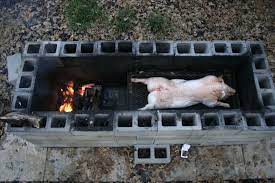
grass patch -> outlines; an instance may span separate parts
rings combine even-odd
[[[65,15],[68,21],[69,27],[73,30],[84,30],[99,20],[102,20],[103,14],[103,10],[102,6],[100,6],[96,0],[69,0],[67,5],[65,9]]]
[[[170,19],[167,17],[159,13],[151,13],[147,18],[147,19],[146,23],[148,28],[154,33],[163,33],[167,32],[167,31],[169,28],[171,24]]]
[[[133,27],[134,23],[134,22],[136,19],[136,14],[135,10],[134,10],[129,7],[127,7],[119,9],[117,14],[114,19],[114,23],[115,29],[117,32],[125,32],[129,30]]]

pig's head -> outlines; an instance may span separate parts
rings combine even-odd
[[[232,96],[236,93],[235,89],[232,88],[223,82],[222,83],[222,94],[220,98],[221,99],[223,100],[228,98],[228,97]]]

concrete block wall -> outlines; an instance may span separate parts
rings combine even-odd
[[[24,62],[21,74],[17,82],[12,103],[12,110],[16,111],[31,112],[31,107],[32,95],[35,84],[37,65],[38,60],[49,61],[52,59],[68,58],[95,57],[113,57],[130,56],[136,62],[151,62],[152,56],[160,58],[159,62],[167,64],[179,59],[183,62],[185,57],[193,57],[198,59],[206,57],[238,57],[245,56],[250,58],[258,96],[265,111],[218,110],[208,111],[169,110],[151,111],[119,111],[92,113],[65,113],[42,111],[37,113],[45,117],[39,129],[21,126],[12,126],[8,125],[7,130],[42,146],[60,146],[64,147],[81,146],[98,146],[102,145],[113,146],[123,146],[143,144],[143,145],[154,144],[180,144],[184,143],[199,144],[219,144],[244,143],[258,140],[275,134],[275,98],[274,87],[264,48],[262,42],[240,41],[217,41],[206,41],[68,41],[64,42],[60,41],[51,41],[31,42],[27,43],[23,53],[23,58]]]

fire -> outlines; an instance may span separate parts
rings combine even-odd
[[[66,87],[65,89],[61,89],[60,92],[63,99],[62,103],[59,108],[59,111],[62,112],[72,112],[73,110],[73,100],[75,92],[74,89],[74,83],[73,81],[69,81],[66,85]],[[84,95],[86,89],[94,87],[94,84],[88,84],[81,86],[76,93],[82,96]]]
[[[59,106],[59,111],[62,112],[72,112],[73,110],[73,105],[74,89],[74,85],[73,81],[69,81],[67,84],[66,88],[65,90],[61,89],[61,93],[63,98],[63,101],[60,107]]]
[[[93,84],[85,84],[87,85],[83,85],[83,86],[79,88],[78,93],[79,94],[82,96],[84,95],[86,88],[91,88],[95,85]]]

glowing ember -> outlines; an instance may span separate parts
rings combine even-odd
[[[85,84],[87,85],[83,85],[83,86],[79,88],[78,92],[82,97],[84,95],[86,88],[91,88],[95,85],[93,84]]]
[[[73,90],[74,85],[73,81],[69,81],[67,84],[66,88],[65,90],[61,89],[61,93],[63,97],[63,100],[61,106],[59,107],[59,111],[62,112],[69,112],[73,111],[73,102],[74,92],[74,88]]]

